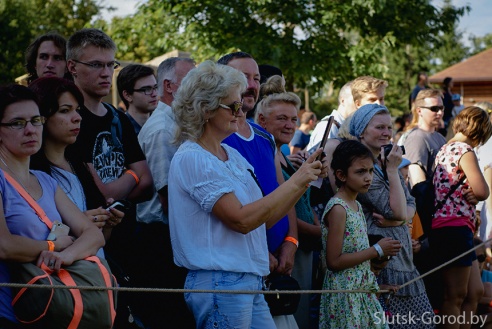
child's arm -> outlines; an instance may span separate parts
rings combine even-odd
[[[379,257],[379,255],[374,246],[354,253],[342,253],[343,240],[345,235],[346,213],[345,209],[340,205],[335,205],[325,216],[323,224],[329,227],[326,246],[327,244],[326,259],[327,265],[330,270],[338,271],[353,267],[373,258]],[[397,254],[401,246],[398,240],[394,240],[390,238],[383,238],[378,243],[387,257],[389,255],[393,256]]]

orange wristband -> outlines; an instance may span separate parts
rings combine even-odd
[[[53,252],[54,252],[55,248],[55,245],[53,241],[46,241],[48,244],[48,251]]]
[[[298,240],[293,237],[289,236],[285,237],[284,241],[287,241],[292,243],[296,245],[297,249],[299,247],[299,243]]]
[[[127,170],[123,173],[128,174],[130,174],[135,180],[137,186],[139,183],[139,178],[133,170]]]

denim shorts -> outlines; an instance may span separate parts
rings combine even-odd
[[[188,292],[184,294],[185,300],[189,308],[194,315],[198,329],[231,328],[243,328],[272,329],[276,328],[263,294],[221,294],[220,290],[262,290],[263,286],[263,277],[254,274],[222,271],[190,270],[187,276],[184,289],[207,290],[216,290],[218,293],[192,293]]]
[[[434,229],[432,229],[429,236],[430,250],[433,256],[434,268],[448,261],[470,249],[474,248],[473,239],[473,233],[468,226],[457,226],[455,227],[451,226],[449,227],[445,227]],[[450,266],[471,266],[473,261],[476,260],[476,255],[474,251],[469,253],[450,264]]]

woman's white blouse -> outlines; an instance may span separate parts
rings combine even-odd
[[[246,234],[239,233],[232,230],[212,214],[212,210],[215,204],[224,194],[233,193],[244,206],[261,198],[262,194],[251,173],[255,170],[236,150],[222,143],[222,146],[228,154],[228,160],[224,162],[194,142],[186,141],[179,148],[172,160],[170,168],[168,189],[169,201],[169,224],[175,264],[193,270],[219,270],[235,272],[246,272],[263,276],[269,274],[269,262],[265,224]]]

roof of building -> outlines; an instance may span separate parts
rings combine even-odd
[[[429,81],[432,83],[441,83],[447,77],[451,77],[455,83],[457,82],[492,81],[492,47],[475,55],[459,63],[453,65],[429,77]]]

